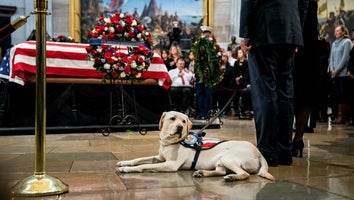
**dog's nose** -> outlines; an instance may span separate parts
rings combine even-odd
[[[183,126],[181,125],[177,125],[177,132],[181,133],[183,129]]]

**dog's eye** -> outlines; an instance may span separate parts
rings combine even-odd
[[[171,117],[170,120],[174,121],[175,119],[176,121],[176,117]]]
[[[186,123],[186,120],[181,121],[184,123]]]

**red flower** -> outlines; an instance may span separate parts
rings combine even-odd
[[[145,48],[146,49],[143,45],[139,45],[137,49],[139,53],[140,52],[144,52]]]
[[[104,54],[104,58],[107,59],[112,57],[112,53],[110,51],[106,51]]]
[[[140,56],[137,61],[139,62],[137,63],[142,63],[146,60],[141,56]]]
[[[130,38],[134,38],[135,37],[135,33],[132,31],[128,33],[128,37]]]
[[[140,25],[136,26],[136,27],[139,32],[143,32],[145,29],[146,28],[142,25]]]
[[[96,32],[94,33],[92,33],[91,36],[93,38],[98,38],[99,34]]]
[[[108,39],[108,35],[104,34],[102,35],[102,39],[107,40]]]
[[[137,70],[132,70],[131,73],[131,75],[135,77],[138,73]]]
[[[116,16],[112,16],[110,19],[111,23],[114,25],[118,24],[119,21],[117,17]]]
[[[128,61],[129,61],[127,56],[123,56],[121,59],[122,62],[124,63],[128,63]]]
[[[133,21],[133,16],[128,14],[126,14],[125,22],[129,25],[131,25]]]
[[[96,31],[99,32],[104,32],[105,26],[103,25],[98,25],[100,26],[96,26]]]
[[[108,47],[108,45],[103,43],[102,45],[101,43],[101,48],[103,49],[107,49]]]
[[[129,65],[127,65],[124,70],[125,73],[128,74],[129,74],[129,73],[131,70],[131,66]]]
[[[107,36],[109,40],[110,39],[114,39],[115,35],[113,32],[109,32]]]
[[[145,42],[150,45],[151,43],[152,45],[152,38],[148,37],[150,38],[146,38]]]
[[[119,25],[118,25],[116,29],[119,33],[123,33],[125,28],[123,27],[125,26]]]
[[[113,70],[111,74],[113,78],[117,78],[118,76],[118,72],[115,70]]]
[[[133,53],[130,57],[131,60],[133,61],[137,59],[137,56],[134,54]]]
[[[100,59],[99,57],[95,58],[95,62],[94,60],[95,64],[100,64],[101,62],[101,58]]]

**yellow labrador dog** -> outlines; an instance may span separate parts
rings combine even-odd
[[[173,172],[182,169],[191,169],[192,165],[197,171],[194,172],[193,177],[224,176],[224,181],[234,181],[247,179],[251,173],[256,173],[260,176],[270,180],[276,180],[268,171],[268,166],[266,160],[259,151],[252,143],[245,141],[226,141],[221,143],[210,149],[200,151],[180,145],[188,136],[192,126],[192,123],[186,115],[175,111],[170,111],[162,114],[159,124],[160,132],[160,147],[158,156],[144,157],[126,161],[121,161],[117,163],[118,171],[123,173],[151,171],[154,172]],[[194,159],[197,152],[197,160]]]

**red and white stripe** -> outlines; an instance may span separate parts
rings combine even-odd
[[[104,74],[97,71],[93,66],[93,62],[89,59],[86,50],[88,44],[70,43],[47,42],[46,49],[46,74],[59,77],[72,77],[95,78],[101,79],[104,75]],[[36,74],[36,41],[28,41],[12,47],[10,55],[10,74],[11,76],[10,81],[24,85],[27,79],[26,74]],[[169,89],[171,82],[167,69],[162,59],[158,54],[154,54],[153,59],[148,69],[142,74],[142,78],[148,79],[149,78],[158,80],[158,84],[164,88]]]

